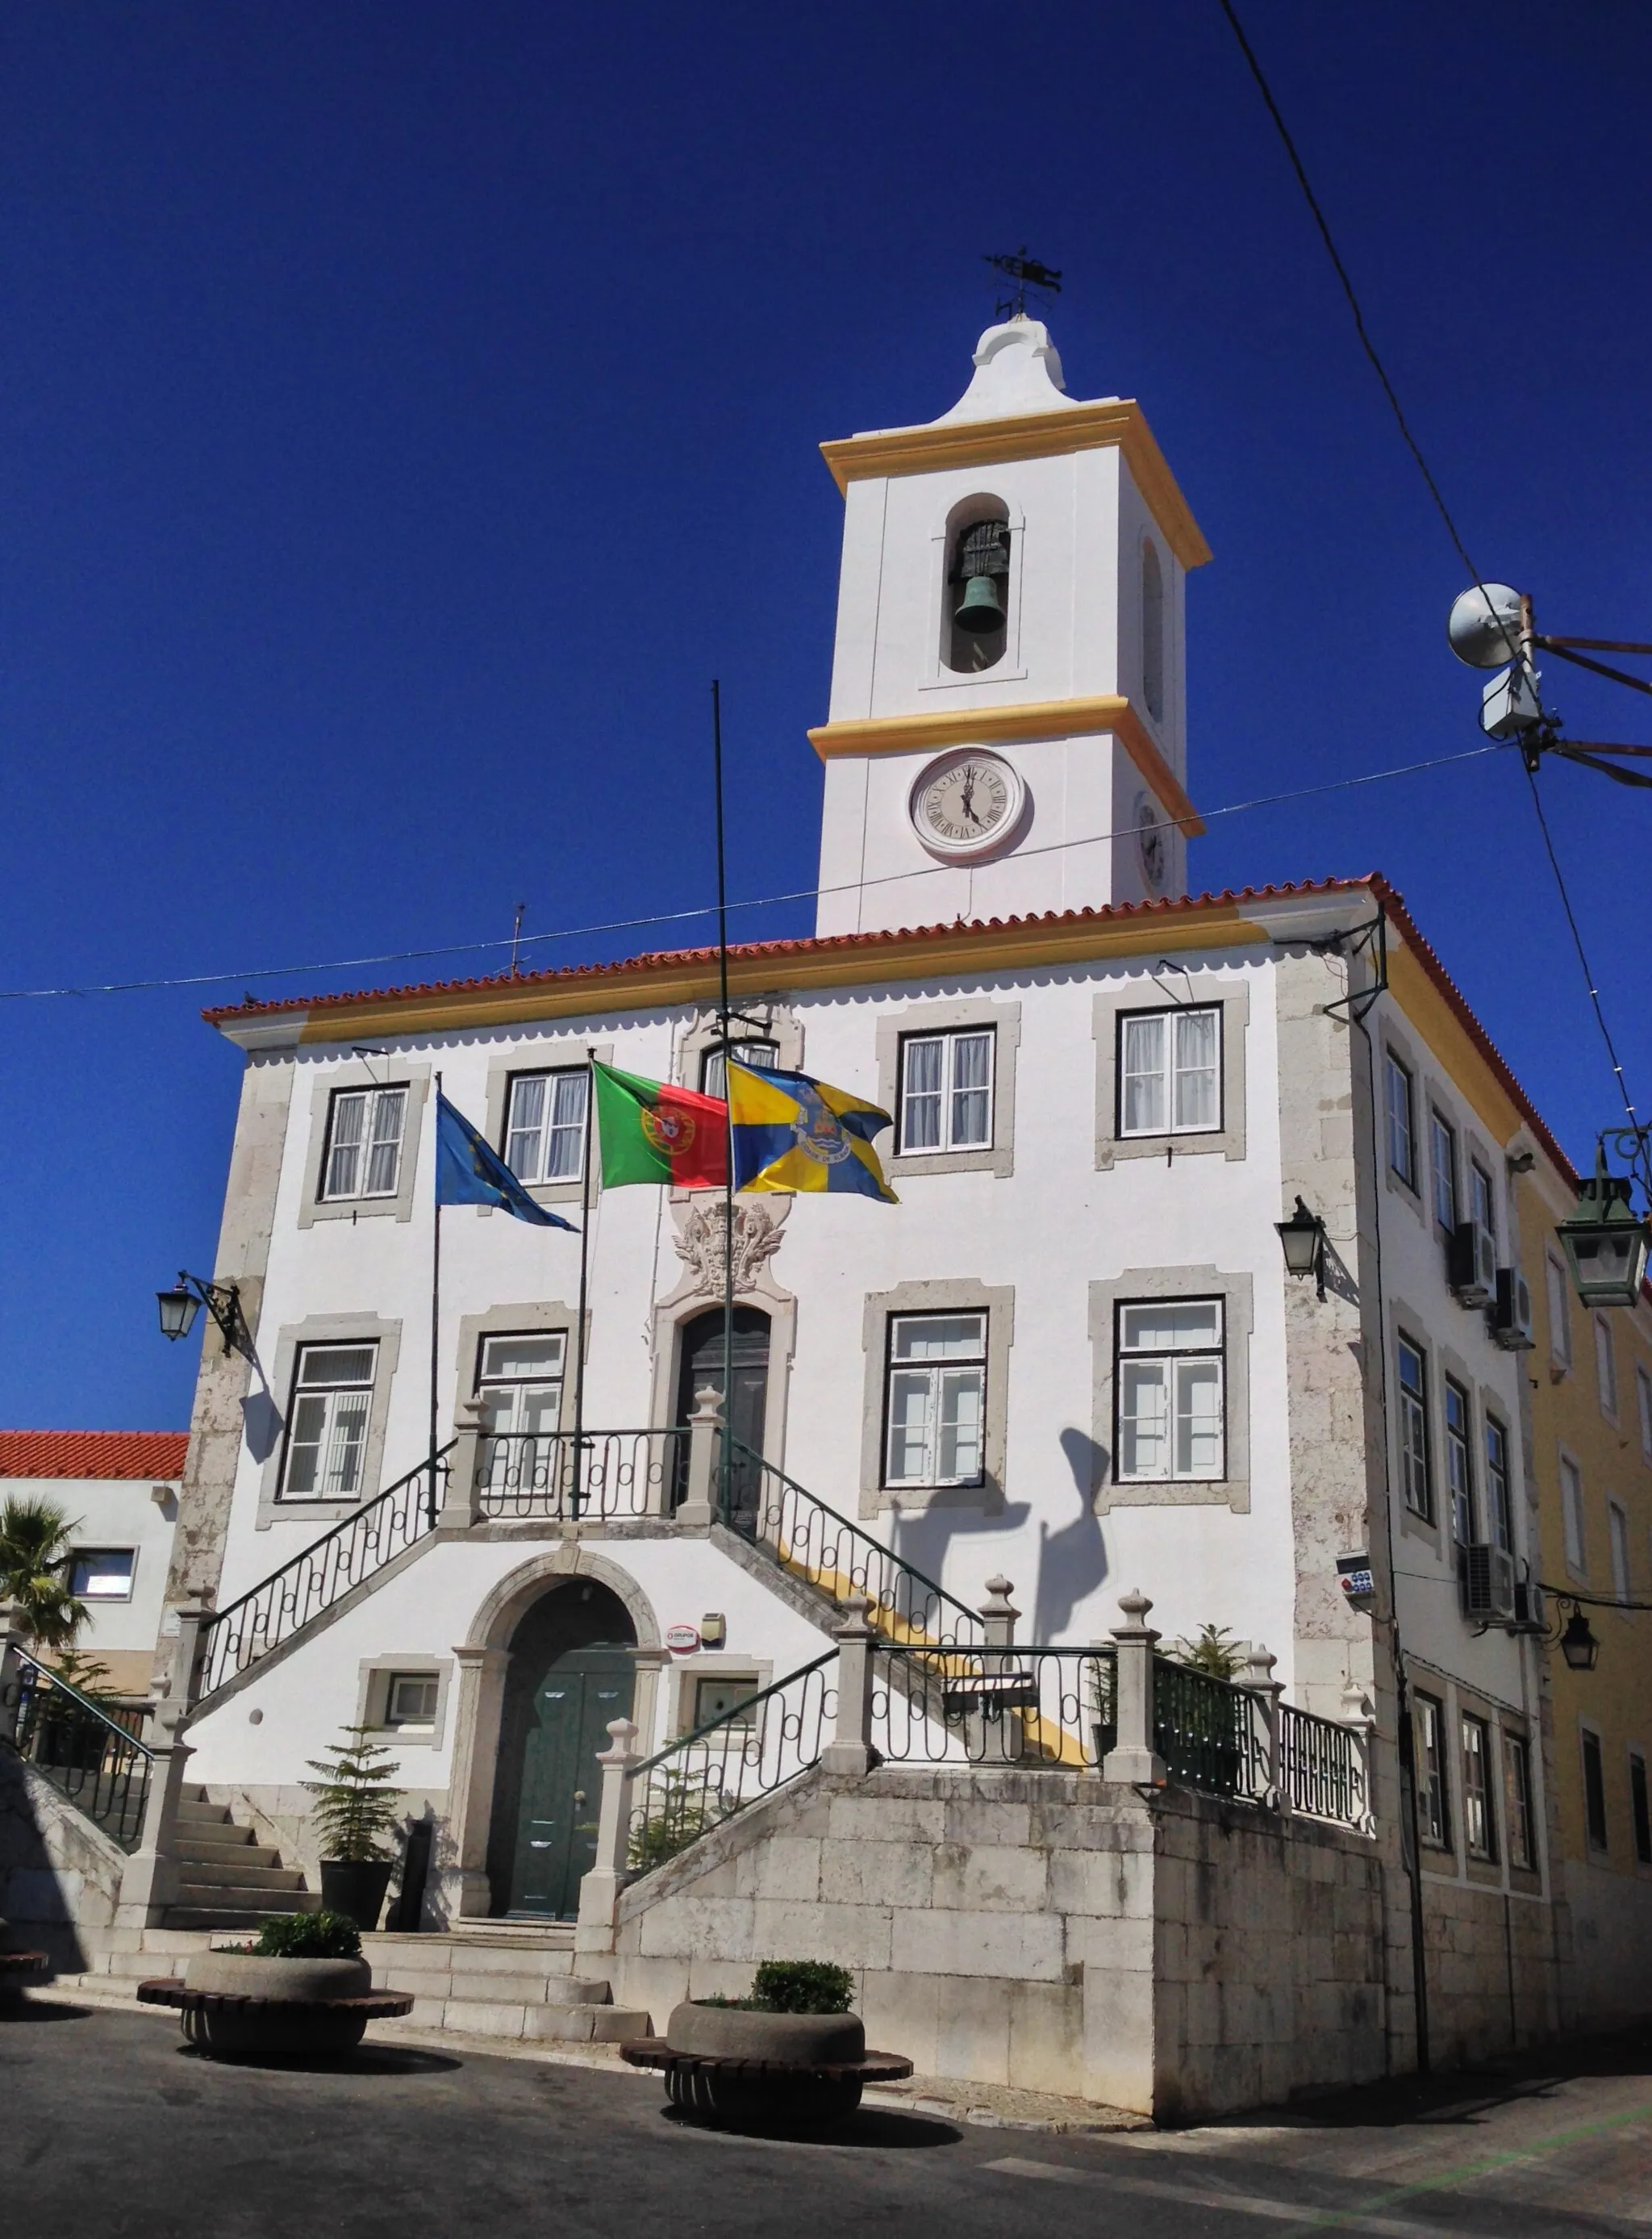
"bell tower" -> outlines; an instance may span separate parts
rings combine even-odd
[[[1184,892],[1186,838],[1204,829],[1185,790],[1184,581],[1211,554],[1136,402],[1115,398],[1084,402],[1067,398],[1058,357],[1044,323],[1018,315],[982,335],[966,393],[935,422],[859,435],[821,446],[846,505],[829,720],[808,735],[826,766],[817,933],[890,929],[1155,899]]]

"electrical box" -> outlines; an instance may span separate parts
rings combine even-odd
[[[1337,1558],[1337,1580],[1344,1598],[1350,1606],[1363,1613],[1370,1613],[1375,1609],[1377,1597],[1374,1576],[1366,1552],[1342,1556]]]

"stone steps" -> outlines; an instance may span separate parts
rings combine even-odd
[[[574,1975],[572,1926],[489,1922],[459,1924],[445,1935],[375,1934],[363,1938],[363,1951],[373,1965],[375,1987],[409,1991],[415,2000],[406,2026],[417,2030],[445,2030],[473,2036],[607,2044],[650,2033],[650,2016],[640,2010],[615,2008],[607,1979]]]
[[[228,1807],[209,1802],[199,1786],[186,1791],[180,1803],[177,1824],[178,1890],[166,1914],[167,1929],[201,1933],[254,1931],[272,1914],[319,1910],[320,1895],[307,1889],[302,1871],[282,1864],[277,1850],[258,1841],[255,1830],[235,1822]]]

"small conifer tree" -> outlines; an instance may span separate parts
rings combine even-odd
[[[362,1724],[343,1727],[348,1741],[326,1746],[335,1763],[309,1759],[309,1765],[324,1777],[302,1785],[318,1799],[311,1812],[324,1861],[365,1864],[385,1857],[399,1824],[401,1791],[391,1784],[400,1769],[399,1761],[389,1761],[389,1751],[372,1738],[374,1730]]]

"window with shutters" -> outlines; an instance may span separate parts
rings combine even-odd
[[[295,1365],[280,1492],[283,1498],[323,1499],[359,1498],[363,1490],[364,1463],[378,1351],[377,1343],[301,1345]]]
[[[584,1066],[514,1074],[510,1079],[502,1158],[519,1180],[530,1185],[581,1179],[589,1071]]]
[[[408,1092],[405,1084],[362,1089],[338,1089],[332,1096],[321,1194],[325,1202],[395,1197],[399,1187]]]
[[[1218,1007],[1122,1013],[1119,1018],[1118,1133],[1124,1138],[1217,1132],[1222,1128],[1222,1012]]]

